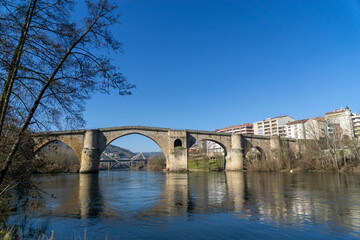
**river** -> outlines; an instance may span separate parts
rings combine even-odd
[[[43,194],[43,199],[34,199],[12,214],[7,224],[22,226],[27,232],[45,232],[49,237],[52,230],[56,239],[83,239],[84,235],[90,239],[260,239],[277,239],[281,238],[302,239],[326,239],[330,238],[347,239],[360,239],[360,174],[326,173],[254,173],[232,172],[206,172],[172,173],[141,171],[105,171],[98,174],[65,174],[37,177],[36,181],[41,189],[50,195]]]

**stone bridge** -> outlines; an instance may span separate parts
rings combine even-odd
[[[166,128],[147,127],[137,126],[128,126],[124,127],[104,128],[86,130],[59,131],[38,133],[33,135],[34,145],[34,151],[37,151],[51,142],[60,141],[66,144],[74,150],[80,162],[80,173],[98,172],[99,166],[100,156],[109,144],[113,141],[121,137],[132,134],[139,134],[151,139],[159,145],[166,157],[166,167],[168,171],[186,171],[188,168],[188,149],[197,142],[208,140],[218,143],[225,150],[225,170],[242,170],[244,166],[244,160],[246,155],[250,150],[257,149],[267,158],[275,157],[274,153],[281,150],[285,147],[295,153],[300,152],[300,145],[298,141],[291,139],[282,139],[277,136],[269,137],[253,135],[245,135],[222,133],[209,131],[187,130],[177,130]]]

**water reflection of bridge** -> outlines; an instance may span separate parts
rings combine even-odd
[[[165,182],[159,185],[160,195],[153,198],[158,200],[153,204],[133,212],[132,216],[121,212],[112,206],[113,203],[103,196],[104,186],[99,183],[99,175],[79,175],[78,191],[74,191],[68,200],[57,206],[60,212],[66,211],[68,215],[77,216],[83,218],[93,217],[98,218],[116,215],[117,216],[135,219],[139,221],[149,219],[180,215],[190,216],[195,213],[229,213],[234,214],[242,218],[272,222],[301,223],[307,222],[327,224],[329,228],[334,227],[333,222],[348,228],[360,229],[360,224],[358,220],[360,216],[360,201],[357,197],[360,191],[354,193],[354,189],[359,189],[360,176],[351,176],[331,174],[316,174],[308,175],[304,174],[262,173],[221,172],[193,172],[189,173],[165,173]]]

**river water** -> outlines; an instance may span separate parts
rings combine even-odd
[[[91,175],[69,174],[37,177],[37,181],[40,188],[55,197],[48,196],[30,201],[24,208],[20,209],[9,218],[8,223],[22,226],[28,231],[42,231],[49,235],[54,230],[55,239],[81,239],[85,236],[90,239],[261,239],[277,239],[281,238],[302,239],[326,239],[330,238],[347,239],[360,239],[360,175],[352,174],[326,173],[254,173],[232,172],[205,172],[171,173],[140,171],[106,171]]]

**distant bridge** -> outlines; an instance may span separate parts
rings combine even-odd
[[[59,131],[33,134],[34,146],[34,151],[37,151],[48,144],[55,141],[60,141],[66,144],[73,149],[80,161],[80,172],[95,172],[99,171],[100,157],[109,144],[116,139],[131,134],[139,134],[151,139],[159,145],[163,152],[166,158],[166,168],[170,171],[187,171],[188,167],[188,149],[197,142],[206,141],[212,141],[217,143],[224,149],[225,159],[225,170],[242,170],[246,154],[256,148],[262,154],[264,158],[275,158],[278,152],[288,149],[295,153],[301,152],[302,148],[301,142],[293,139],[283,139],[278,136],[269,137],[265,136],[233,134],[219,132],[192,130],[175,130],[167,128],[148,127],[138,126],[127,126],[125,127],[103,128],[87,130]]]
[[[131,158],[124,158],[116,159],[110,156],[106,153],[104,151],[103,156],[104,154],[107,158],[111,158],[109,159],[100,159],[100,163],[108,163],[108,169],[111,169],[116,167],[123,163],[127,164],[129,167],[132,163],[137,162],[147,162],[148,159],[145,156],[142,152],[141,152],[137,154]]]
[[[107,157],[111,159],[108,160],[104,159],[100,159],[100,162],[121,162],[138,161],[146,161],[147,159],[143,153],[141,152],[137,154],[131,158],[123,158],[117,159],[112,157],[108,154],[104,152],[103,154]]]

